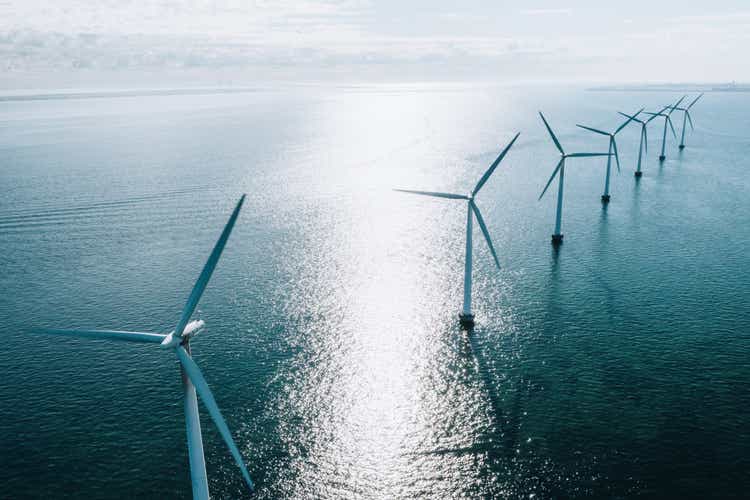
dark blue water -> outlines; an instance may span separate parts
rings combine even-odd
[[[542,109],[568,150],[606,150],[608,140],[574,128],[575,122],[610,129],[620,124],[616,112],[659,107],[679,97],[668,93],[592,93],[579,88],[502,88],[463,86],[394,86],[264,91],[244,94],[5,102],[0,108],[0,314],[5,338],[0,361],[0,481],[3,498],[189,498],[190,487],[178,365],[173,355],[156,347],[39,336],[26,332],[31,326],[89,327],[169,331],[234,203],[246,191],[246,205],[198,310],[209,327],[193,342],[193,353],[215,394],[263,498],[555,497],[740,498],[749,488],[750,417],[749,200],[750,94],[708,93],[694,110],[695,127],[682,154],[670,138],[666,163],[657,164],[661,127],[654,123],[644,177],[633,179],[639,129],[631,126],[617,138],[624,170],[612,180],[612,203],[601,208],[605,160],[574,160],[567,165],[562,249],[551,249],[556,190],[536,201],[558,157],[535,112]],[[477,229],[475,236],[475,331],[469,336],[459,329],[456,316],[461,304],[465,204],[392,193],[391,187],[467,192],[517,130],[522,137],[477,198],[504,267],[498,273]],[[217,498],[243,498],[243,480],[206,413],[202,414],[210,489]]]

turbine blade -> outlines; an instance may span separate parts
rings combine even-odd
[[[646,122],[648,123],[649,122],[658,116],[662,116],[664,112],[665,111],[671,107],[669,106],[664,106],[658,113],[644,112],[644,114],[648,114],[652,117]]]
[[[552,130],[541,111],[540,110],[539,114],[543,121],[545,126],[551,137],[558,150],[559,150],[561,154],[565,154],[562,147],[559,142]]]
[[[513,145],[517,139],[520,135],[520,132],[515,135],[515,136],[509,144],[505,148],[496,159],[482,177],[477,184],[472,192],[473,197],[483,186],[492,174],[496,168],[503,159],[509,150]]]
[[[703,97],[704,93],[702,93],[694,99],[687,107],[688,110],[701,98]]]
[[[561,158],[549,179],[538,199],[539,201],[543,197],[551,183],[557,174],[561,167],[565,159],[565,157]]]
[[[244,194],[238,202],[233,211],[218,240],[194,286],[188,299],[183,309],[182,314],[174,332],[174,336],[180,338],[206,287],[216,266],[236,221],[245,198]]]
[[[468,199],[468,196],[464,195],[447,193],[437,192],[431,192],[411,190],[399,189],[394,189],[394,191],[406,193],[422,195],[441,198],[456,199]]]
[[[675,139],[677,138],[676,132],[672,123],[672,121],[670,117],[668,116],[665,118],[669,125]]]
[[[469,202],[476,217],[482,232],[484,236],[495,262],[498,269],[500,269],[500,264],[495,250],[493,245],[486,225],[479,209],[476,205],[473,200]]]
[[[627,118],[631,118],[635,122],[643,124],[644,123],[643,121],[638,119],[634,116],[629,115],[625,113],[621,112],[618,111],[619,114]]]
[[[618,170],[618,174],[621,171],[620,166],[619,156],[616,143],[616,140],[613,136],[612,141],[613,146],[615,161],[616,159],[616,165]]]
[[[694,127],[692,119],[689,111],[686,110],[686,114],[690,125],[692,130],[694,131]]]
[[[644,114],[654,117],[658,116],[662,113],[645,112],[644,110]]]
[[[618,127],[613,134],[614,136],[618,133],[628,125],[631,121],[636,120],[636,117],[645,109],[643,108],[642,108],[634,114],[632,117],[628,117],[628,120]]]
[[[683,95],[683,97],[678,100],[673,106],[667,106],[672,109],[670,109],[669,113],[671,116],[671,114],[681,103],[687,96],[688,95]]]
[[[610,153],[574,153],[566,155],[568,157],[595,157],[606,156],[610,156]]]
[[[585,129],[598,134],[609,136],[610,134],[607,132],[590,127],[578,124],[576,126],[580,128]]]
[[[41,333],[70,336],[71,337],[79,337],[103,340],[112,340],[136,342],[147,343],[161,343],[166,336],[162,334],[140,332],[109,330],[93,330],[71,329],[34,329],[33,333]]]
[[[254,490],[254,486],[240,453],[232,437],[228,427],[222,415],[210,389],[201,371],[195,362],[187,352],[184,347],[180,345],[174,349],[186,373],[204,404],[241,471],[244,478],[251,491]]]

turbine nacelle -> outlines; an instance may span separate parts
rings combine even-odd
[[[202,331],[205,326],[205,321],[201,320],[193,320],[186,325],[181,336],[175,335],[175,331],[173,331],[167,335],[161,343],[161,348],[173,348],[198,335]]]

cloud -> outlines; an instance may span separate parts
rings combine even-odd
[[[161,35],[198,34],[225,37],[277,29],[287,29],[291,30],[318,25],[354,25],[368,13],[369,3],[364,0],[225,0],[208,2],[203,0],[100,0],[94,2],[83,0],[11,0],[0,4],[0,30],[28,30],[65,33],[92,32],[107,34],[140,34]]]
[[[203,35],[184,36],[162,35],[124,35],[47,33],[35,31],[16,31],[0,36],[0,58],[6,61],[6,69],[30,68],[35,69],[54,69],[87,68],[107,70],[141,68],[224,67],[281,66],[294,65],[301,68],[314,66],[415,63],[425,62],[465,63],[475,61],[490,61],[525,54],[540,56],[556,51],[538,41],[499,37],[433,36],[412,37],[367,35],[353,32],[332,34],[322,29],[291,39],[287,37],[259,37],[252,35],[242,37],[220,38]]]
[[[373,6],[366,0],[225,0],[220,2],[159,0],[126,1],[102,0],[93,4],[83,0],[11,0],[8,4],[0,3],[0,66],[7,71],[57,71],[77,69],[107,70],[203,68],[265,68],[272,72],[275,68],[296,67],[301,75],[308,70],[350,67],[351,72],[368,65],[445,65],[488,64],[525,55],[538,58],[559,50],[558,44],[546,44],[537,39],[496,35],[478,36],[462,34],[386,34],[373,27]]]
[[[244,72],[262,78],[282,73],[284,78],[313,79],[322,74],[397,79],[407,73],[426,78],[524,78],[533,77],[614,78],[618,75],[657,74],[669,79],[670,71],[699,73],[701,64],[721,69],[737,80],[749,72],[733,64],[743,56],[741,47],[750,35],[750,13],[707,14],[671,18],[671,23],[655,25],[650,17],[612,17],[606,31],[600,30],[602,12],[567,8],[529,9],[505,13],[502,6],[479,4],[457,8],[448,3],[436,4],[433,12],[421,12],[420,6],[353,0],[69,0],[0,0],[0,70],[8,74],[78,71],[149,71],[193,69]],[[572,16],[563,23],[549,23],[557,16]],[[508,14],[501,26],[496,23],[498,13]]]
[[[552,8],[550,9],[529,9],[521,10],[520,13],[521,15],[530,16],[539,16],[570,15],[572,12],[572,10],[568,8]]]
[[[732,13],[698,15],[680,16],[669,19],[668,22],[674,24],[692,24],[697,25],[720,24],[750,24],[750,12],[734,12]]]

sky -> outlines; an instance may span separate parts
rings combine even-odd
[[[200,83],[243,85],[280,81],[303,82],[329,81],[350,82],[446,81],[541,82],[699,82],[750,81],[750,66],[745,53],[750,46],[750,3],[746,0],[714,0],[710,2],[662,0],[590,0],[509,2],[505,1],[385,0],[97,0],[0,0],[0,87],[7,88],[114,82],[144,86],[193,74]]]

